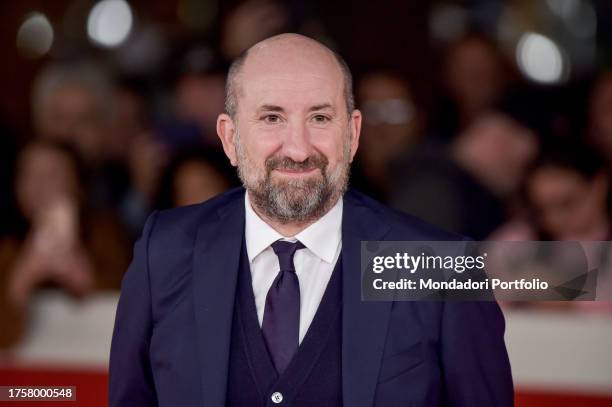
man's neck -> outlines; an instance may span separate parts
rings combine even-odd
[[[293,237],[299,233],[304,230],[326,214],[335,205],[331,205],[320,218],[305,222],[280,222],[267,216],[255,205],[253,203],[250,196],[248,198],[251,207],[259,217],[271,227],[279,233],[285,237]]]

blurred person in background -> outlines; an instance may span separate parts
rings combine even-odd
[[[505,94],[507,83],[507,73],[502,54],[495,42],[485,35],[475,32],[470,32],[451,44],[444,58],[443,69],[443,85],[446,94],[435,114],[435,118],[432,122],[431,134],[444,140],[451,139],[472,124],[475,119],[496,105]]]
[[[604,302],[581,301],[573,303],[552,303],[556,307],[577,307],[583,309],[601,309],[612,311],[612,252],[609,245],[604,242],[612,239],[612,218],[610,210],[610,177],[603,158],[594,150],[583,145],[567,141],[558,141],[553,144],[547,145],[529,168],[524,178],[522,187],[526,208],[522,216],[515,217],[492,234],[489,240],[516,241],[575,241],[588,242],[584,246],[589,264],[589,270],[597,269],[597,299]],[[548,307],[552,304],[539,304]]]
[[[190,149],[176,155],[166,168],[161,179],[159,195],[157,201],[156,209],[163,209],[200,203],[227,190],[231,187],[239,185],[233,169],[227,162],[222,150]]]
[[[82,297],[97,289],[118,289],[123,272],[129,260],[128,246],[129,242],[112,213],[92,210],[88,207],[86,192],[83,186],[83,171],[77,154],[70,146],[49,141],[35,141],[25,147],[18,157],[15,184],[15,194],[24,226],[22,231],[2,239],[0,245],[0,323],[3,328],[0,332],[0,347],[7,347],[16,344],[27,328],[26,320],[28,305],[39,287],[53,287],[73,296]]]
[[[93,204],[100,207],[111,206],[121,194],[124,185],[124,174],[113,165],[109,156],[116,141],[112,134],[112,120],[116,104],[108,101],[118,101],[113,97],[112,82],[107,73],[92,61],[54,63],[46,66],[39,73],[34,82],[32,92],[32,113],[34,121],[35,136],[45,140],[65,143],[73,146],[86,166],[85,171],[86,185]]]
[[[152,125],[152,117],[147,100],[147,91],[144,79],[133,77],[120,77],[111,85],[110,96],[113,107],[110,119],[110,131],[104,135],[108,160],[118,165],[122,165],[128,161],[129,151],[128,146],[141,135],[151,129]]]
[[[219,147],[219,142],[216,136],[216,118],[219,112],[223,110],[224,106],[225,80],[224,75],[221,71],[192,70],[183,73],[178,80],[174,92],[176,114],[178,119],[186,123],[192,123],[197,126],[199,142],[205,145]]]
[[[169,150],[161,138],[153,116],[151,104],[147,99],[151,96],[147,78],[124,76],[113,83],[111,95],[113,108],[110,123],[110,131],[105,136],[107,152],[104,172],[111,176],[114,190],[110,204],[119,214],[132,239],[134,239],[140,234],[146,218],[153,207],[162,171],[167,161]]]
[[[511,221],[502,227],[491,236],[496,240],[562,240],[595,241],[612,239],[612,219],[610,215],[609,200],[610,180],[603,158],[595,151],[580,144],[565,142],[558,142],[554,145],[545,147],[537,159],[530,166],[524,178],[522,188],[527,209],[525,215]]]
[[[225,75],[226,67],[217,52],[210,45],[199,43],[190,43],[180,46],[177,51],[169,56],[167,63],[166,81],[168,82],[168,90],[160,116],[161,122],[156,125],[160,138],[170,149],[179,151],[197,145],[219,148],[219,142],[216,136],[216,114],[224,109]]]
[[[112,105],[108,103],[111,98],[111,83],[105,72],[92,62],[78,62],[73,64],[69,63],[56,63],[44,67],[35,79],[32,95],[32,113],[36,135],[44,139],[61,142],[73,145],[84,160],[96,164],[104,160],[106,151],[105,143],[112,113]]]
[[[165,150],[154,133],[152,116],[147,101],[146,84],[143,79],[125,77],[119,79],[113,85],[111,94],[113,109],[110,123],[110,131],[105,135],[107,152],[106,164],[104,167],[105,173],[111,175],[114,191],[110,205],[117,211],[133,240],[138,236],[151,209],[161,171],[165,162]]]
[[[404,79],[397,74],[379,71],[366,74],[359,82],[357,89],[357,95],[363,114],[363,123],[360,149],[352,169],[351,178],[351,185],[356,188],[383,202],[388,202],[390,193],[393,188],[389,171],[389,165],[403,154],[418,141],[419,127],[419,113],[410,88]]]
[[[147,217],[155,204],[163,171],[171,153],[170,149],[153,130],[148,130],[135,135],[126,146],[126,160],[125,164],[129,182],[118,203],[118,210],[124,225],[128,228],[131,238],[135,239],[140,233]]]
[[[511,102],[481,114],[462,132],[457,135],[448,146],[442,143],[428,142],[413,151],[394,166],[394,193],[392,202],[396,208],[423,218],[435,224],[478,240],[486,237],[506,219],[508,206],[516,194],[525,171],[537,153],[539,140],[537,136]]]

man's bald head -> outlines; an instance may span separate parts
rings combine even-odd
[[[355,107],[351,73],[349,67],[341,56],[316,40],[297,34],[280,34],[257,43],[245,51],[231,63],[227,76],[225,98],[225,107],[227,115],[235,119],[238,106],[238,96],[241,90],[241,74],[247,62],[257,59],[272,63],[278,63],[279,58],[306,57],[332,61],[338,68],[342,78],[344,90],[344,95],[347,112],[349,118]]]

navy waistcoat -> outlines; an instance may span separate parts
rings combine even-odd
[[[267,349],[258,320],[246,247],[243,243],[233,317],[226,405],[230,407],[286,407],[342,407],[341,347],[342,279],[342,262],[340,257],[337,262],[320,304],[305,336],[286,370],[279,376],[275,369]]]

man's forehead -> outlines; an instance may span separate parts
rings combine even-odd
[[[252,107],[259,108],[265,105],[274,105],[286,108],[291,106],[296,107],[308,108],[319,105],[328,105],[332,107],[339,107],[343,102],[342,81],[321,75],[288,75],[269,73],[260,76],[244,77],[239,97]]]
[[[320,63],[332,65],[338,65],[332,51],[320,43],[309,38],[298,35],[286,34],[288,35],[282,35],[265,40],[255,45],[249,50],[245,63],[268,63],[277,64],[280,62],[290,62],[295,61],[299,62]]]
[[[257,52],[253,55],[249,54],[242,69],[242,73],[244,77],[251,80],[266,77],[277,77],[286,80],[300,80],[309,79],[313,77],[335,81],[341,77],[342,73],[338,63],[331,53],[320,50],[307,50],[311,52],[300,52],[296,49],[291,49],[284,52],[279,52],[280,50],[265,50]]]

